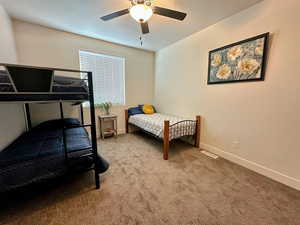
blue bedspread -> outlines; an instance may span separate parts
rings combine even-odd
[[[75,149],[89,148],[91,144],[87,131],[83,127],[67,129],[66,133],[67,151],[70,153],[68,163],[66,163],[64,150],[62,122],[58,120],[53,121],[48,121],[27,132],[22,135],[5,149],[0,152],[0,192],[21,186],[40,180],[59,176],[71,170],[78,169],[90,168],[94,162],[92,156],[83,156],[91,152],[91,150],[86,150],[72,153]],[[64,120],[64,126],[70,126],[79,124],[79,120],[69,119]],[[103,162],[99,156],[100,163]]]

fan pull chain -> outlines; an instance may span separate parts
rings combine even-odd
[[[141,36],[139,37],[141,46],[143,46],[143,41]]]

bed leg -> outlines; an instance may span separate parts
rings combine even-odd
[[[128,123],[129,116],[128,115],[128,111],[126,108],[125,113],[125,129],[127,134],[129,132]]]
[[[96,189],[99,189],[100,187],[100,176],[95,170],[95,177]]]
[[[201,125],[201,116],[196,116],[196,129],[195,138],[195,142],[194,146],[198,148],[200,147],[200,141]]]
[[[169,132],[170,122],[168,121],[164,121],[164,137],[163,142],[164,140],[163,153],[163,158],[164,160],[168,160],[169,146]]]

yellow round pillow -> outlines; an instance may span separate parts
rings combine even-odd
[[[142,108],[143,112],[146,114],[153,114],[154,113],[154,109],[152,105],[145,104]]]

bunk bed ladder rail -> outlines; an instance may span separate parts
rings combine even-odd
[[[88,85],[89,93],[90,111],[91,129],[92,149],[94,156],[94,166],[95,176],[96,188],[99,189],[100,187],[100,179],[99,172],[97,164],[97,143],[96,128],[95,109],[94,102],[93,85],[93,81],[92,72],[89,72],[87,73],[88,77]]]
[[[63,130],[62,128],[63,135],[63,139],[64,151],[66,163],[68,163],[68,152],[66,138],[65,130],[65,126],[63,124]],[[59,102],[60,107],[60,111],[61,119],[63,122],[64,120],[63,104],[62,101]]]
[[[77,126],[67,127],[63,126],[63,139],[64,151],[66,162],[67,164],[68,162],[68,153],[66,137],[66,130],[78,127],[85,127],[90,126],[92,147],[91,145],[91,147],[81,149],[73,150],[72,153],[80,151],[92,149],[92,154],[94,161],[95,181],[96,185],[96,189],[100,189],[100,179],[99,172],[97,164],[97,157],[98,159],[97,150],[97,143],[96,128],[95,123],[96,125],[95,113],[94,100],[93,89],[92,72],[88,72],[88,79],[90,110],[90,114],[91,124],[85,125],[83,124],[84,120],[84,116],[82,104],[80,107],[81,112],[80,113],[82,125]],[[61,119],[64,120],[63,104],[61,100],[60,102],[60,109]]]

